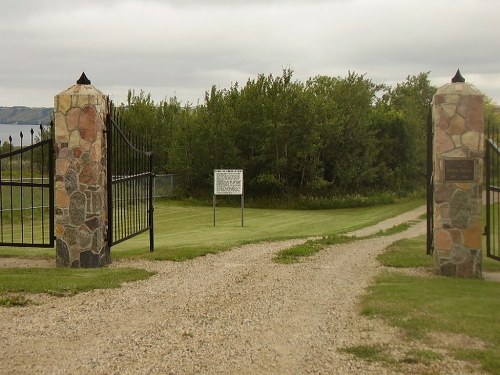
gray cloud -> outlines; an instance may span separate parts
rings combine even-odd
[[[447,82],[459,66],[466,79],[500,103],[499,35],[500,27],[496,19],[500,11],[500,3],[494,0],[422,1],[371,0],[304,1],[283,0],[269,1],[179,0],[175,1],[143,0],[69,2],[58,0],[0,0],[0,42],[3,57],[0,61],[0,105],[27,105],[50,106],[54,95],[71,85],[84,69],[95,85],[116,100],[123,100],[129,88],[151,92],[156,101],[175,94],[184,102],[196,102],[212,84],[226,88],[234,81],[242,83],[260,73],[280,74],[283,67],[292,67],[297,79],[303,80],[319,74],[344,76],[349,70],[364,73],[375,81],[389,84],[404,80],[409,75],[430,70],[433,83],[439,86]]]

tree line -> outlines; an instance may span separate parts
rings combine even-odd
[[[120,106],[124,122],[131,133],[147,137],[151,141],[155,173],[174,173],[183,181],[181,194],[187,196],[206,196],[212,193],[213,169],[243,169],[245,177],[245,195],[253,197],[294,196],[324,197],[346,194],[370,195],[386,192],[401,194],[425,188],[426,162],[426,138],[431,100],[436,90],[430,83],[427,72],[412,76],[392,87],[375,83],[364,75],[351,72],[345,77],[316,76],[303,82],[293,79],[293,70],[286,69],[278,76],[262,74],[248,80],[244,86],[234,83],[229,89],[213,87],[205,93],[204,104],[197,106],[183,105],[174,97],[155,103],[149,94],[129,91],[127,101]]]

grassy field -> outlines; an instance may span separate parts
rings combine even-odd
[[[95,289],[119,288],[123,283],[146,279],[155,273],[141,269],[129,268],[120,268],[116,269],[108,268],[79,269],[61,268],[8,268],[6,269],[0,269],[0,306],[10,307],[21,306],[32,304],[28,294],[35,293],[45,293],[58,296],[66,296]]]
[[[50,234],[49,191],[49,187],[28,187],[8,186],[2,185],[0,189],[0,241],[14,243],[43,243],[48,244],[50,241]],[[42,179],[37,179],[33,181],[40,184]],[[30,182],[28,178],[25,182]]]
[[[155,250],[152,254],[148,252],[148,235],[144,234],[112,248],[112,257],[116,258],[141,256],[146,258],[180,260],[187,259],[208,253],[216,253],[241,244],[270,240],[338,234],[361,228],[425,204],[422,200],[413,200],[391,205],[351,209],[317,210],[244,209],[244,227],[241,226],[241,208],[217,207],[216,214],[216,226],[213,225],[213,207],[187,205],[176,201],[157,201],[155,205]]]
[[[241,208],[218,207],[216,226],[213,225],[213,211],[211,207],[189,205],[182,202],[157,201],[155,205],[155,236],[156,248],[153,253],[149,252],[148,232],[136,237],[112,248],[112,258],[139,257],[166,260],[183,260],[213,252],[223,251],[239,244],[268,240],[336,234],[357,229],[420,206],[423,202],[419,199],[392,205],[352,209],[301,211],[293,210],[245,209],[245,226],[241,227]],[[89,289],[116,287],[122,282],[149,277],[149,273],[142,270],[123,270],[117,271],[109,268],[80,270],[66,269],[47,269],[19,268],[17,269],[0,269],[0,305],[14,306],[29,303],[25,296],[11,293],[35,293],[39,292],[60,293],[75,293]],[[34,258],[55,259],[55,249],[7,247],[0,247],[0,256]]]
[[[470,347],[464,346],[463,341],[459,340],[453,345],[453,340],[446,340],[452,345],[445,348],[448,354],[458,359],[479,363],[483,369],[493,374],[500,374],[500,320],[497,315],[500,310],[500,283],[491,281],[440,277],[409,276],[386,271],[378,276],[362,301],[362,314],[372,317],[381,318],[390,324],[401,328],[406,334],[407,340],[422,340],[432,347],[431,333],[436,332],[446,335],[460,335],[481,341],[482,345]],[[416,267],[431,268],[432,258],[425,255],[425,237],[420,237],[415,239],[402,240],[392,245],[379,258],[384,265],[397,268]],[[346,348],[347,352],[368,360],[383,361],[394,364],[398,363],[384,348],[376,346]],[[424,353],[413,353],[410,360],[424,362],[439,359],[438,352],[431,350]],[[500,271],[499,262],[484,258],[483,269],[490,271]]]
[[[9,269],[1,270],[0,275],[0,293],[11,292],[22,292],[27,291],[31,293],[36,293],[47,292],[53,294],[72,294],[94,289],[111,288],[117,288],[124,282],[134,281],[146,278],[155,273],[139,269],[125,268],[108,269],[104,268],[84,269],[56,268],[47,269],[41,268],[22,268],[20,269]]]
[[[189,205],[183,202],[156,200],[155,205],[155,252],[149,253],[149,234],[147,232],[113,247],[111,252],[113,260],[125,257],[142,257],[154,259],[167,259],[178,260],[187,259],[212,252],[220,252],[241,244],[269,240],[337,234],[361,228],[425,204],[423,200],[410,200],[395,204],[352,209],[314,210],[244,209],[244,226],[241,228],[241,208],[217,207],[216,214],[216,226],[213,225],[213,207]],[[52,249],[0,247],[0,256],[54,258],[56,252]]]

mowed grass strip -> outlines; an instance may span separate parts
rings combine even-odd
[[[141,269],[127,268],[105,268],[82,269],[58,268],[12,268],[0,269],[0,293],[46,293],[67,295],[97,289],[116,288],[120,287],[123,283],[145,279],[153,275],[155,273]]]
[[[385,266],[398,268],[425,267],[430,268],[432,265],[432,256],[426,254],[425,242],[423,243],[423,236],[414,238],[397,241],[392,244],[381,254],[376,258]]]
[[[158,260],[185,260],[211,253],[217,253],[239,245],[256,242],[331,235],[339,234],[362,228],[413,209],[425,204],[421,198],[388,205],[349,209],[309,210],[261,209],[244,208],[244,227],[241,226],[241,207],[216,207],[216,226],[213,225],[213,207],[207,206],[193,205],[183,201],[159,200],[155,201],[154,226],[155,252],[149,253],[149,233],[144,233],[115,246],[111,250],[113,259],[127,258],[142,258]],[[55,258],[55,249],[0,247],[0,257]]]
[[[356,240],[356,238],[342,235],[333,235],[322,238],[309,240],[303,244],[298,245],[279,251],[273,259],[277,263],[289,264],[299,262],[301,258],[311,256],[331,245],[337,244],[348,243]]]
[[[299,262],[301,258],[311,256],[324,249],[332,245],[353,242],[359,238],[342,235],[335,234],[316,239],[312,239],[307,241],[303,244],[298,245],[279,251],[273,260],[278,263],[289,264]],[[419,221],[412,221],[410,222],[402,223],[386,230],[382,230],[372,235],[362,238],[371,238],[381,236],[387,236],[402,232],[406,230]]]
[[[216,207],[216,226],[213,225],[213,208],[206,206],[194,206],[175,201],[156,201],[155,206],[155,250],[152,254],[148,250],[149,243],[147,232],[112,248],[112,259],[119,259],[123,257],[137,257],[160,260],[184,260],[210,253],[215,253],[227,250],[233,247],[249,243],[309,237],[336,235],[365,227],[423,205],[424,200],[410,200],[396,204],[352,209],[310,210],[255,209],[245,208],[244,213],[244,227],[241,226],[241,207]]]
[[[227,250],[238,245],[254,242],[323,235],[354,230],[420,206],[423,202],[420,199],[392,205],[353,209],[300,211],[296,210],[245,209],[245,226],[241,227],[241,208],[218,207],[216,213],[216,226],[213,225],[213,207],[186,204],[185,202],[157,201],[155,205],[155,252],[149,252],[149,240],[147,232],[112,248],[112,259],[118,259],[128,257],[179,261]],[[147,271],[104,268],[100,269],[42,269],[20,268],[18,269],[0,269],[0,292],[11,292],[28,293],[47,292],[59,294],[69,294],[97,288],[117,287],[123,282],[144,278],[150,275]],[[55,260],[55,249],[7,247],[0,247],[0,256],[9,257],[42,258]],[[23,303],[19,299],[7,299],[5,304],[16,305]],[[337,236],[331,234],[328,239],[322,241],[318,245],[323,246]]]
[[[500,374],[500,320],[497,315],[500,310],[500,283],[476,279],[466,279],[432,276],[428,277],[410,276],[389,271],[379,275],[362,300],[362,315],[385,319],[390,324],[401,328],[407,335],[408,339],[428,340],[430,334],[434,332],[463,335],[477,339],[484,343],[484,347],[464,349],[459,342],[456,347],[447,348],[450,353],[457,358],[481,364],[483,369],[493,374]],[[379,258],[384,265],[395,267],[431,267],[433,258],[425,255],[425,236],[399,241],[388,248],[387,252]],[[485,260],[486,265],[491,261]]]
[[[424,236],[401,240],[390,245],[383,253],[378,256],[378,260],[388,267],[402,268],[419,267],[431,268],[433,264],[432,256],[426,254],[426,246]],[[483,240],[482,270],[486,272],[500,272],[500,261],[495,260],[486,256],[486,248]]]

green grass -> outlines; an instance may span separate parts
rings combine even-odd
[[[488,272],[500,272],[500,261],[486,256],[486,252],[485,245],[483,242],[483,254],[482,261],[483,259],[482,266],[482,270]]]
[[[419,237],[410,239],[404,239],[396,242],[389,246],[383,254],[379,255],[378,259],[386,266],[399,268],[418,267],[432,267],[433,263],[432,256],[426,255],[426,240],[424,235]],[[495,260],[487,257],[484,248],[483,251],[483,258],[482,269],[486,272],[500,272],[500,261]]]
[[[17,186],[2,186],[0,190],[0,206],[1,210],[0,217],[0,242],[49,243],[49,223],[50,219],[49,208],[49,187],[34,187],[36,188],[25,187],[21,188]]]
[[[419,221],[410,221],[408,222],[402,223],[385,230],[381,230],[374,235],[372,236],[376,237],[383,236],[387,236],[395,234],[400,233],[408,229],[413,225],[417,223]]]
[[[500,255],[500,232],[498,229],[499,224],[498,215],[500,211],[500,203],[491,205],[491,230],[491,249],[492,255],[499,257]],[[483,237],[482,248],[483,246],[483,270],[492,271],[500,271],[500,261],[490,258],[486,257],[486,249],[487,245],[486,241],[486,237]],[[486,228],[486,207],[483,207],[482,214],[482,223]]]
[[[404,357],[401,362],[408,363],[420,363],[429,364],[433,362],[439,360],[443,360],[444,356],[434,351],[427,349],[411,349],[406,352]]]
[[[31,303],[31,300],[30,300],[25,297],[21,295],[15,295],[11,296],[0,296],[0,306],[9,307],[16,307],[23,306],[27,305]]]
[[[276,254],[273,260],[278,263],[289,264],[298,262],[301,258],[311,256],[331,245],[351,242],[356,240],[357,238],[334,234],[318,239],[308,240],[306,243],[282,250]],[[386,230],[382,230],[373,235],[362,238],[369,238],[381,236],[389,236],[406,230],[418,221],[411,221],[400,224]],[[427,261],[428,261],[428,257],[424,257]]]
[[[113,247],[111,254],[113,259],[137,257],[158,260],[184,260],[210,253],[218,253],[239,245],[270,240],[277,240],[332,235],[353,231],[410,210],[425,203],[421,198],[388,205],[348,209],[306,210],[263,209],[244,209],[244,227],[241,226],[241,208],[217,207],[216,214],[216,226],[213,225],[213,208],[208,206],[193,205],[188,202],[161,200],[155,201],[155,251],[150,254],[148,232],[137,236]],[[32,248],[0,247],[0,256],[55,259],[54,249]]]
[[[400,240],[390,245],[383,253],[378,256],[378,260],[382,262],[386,266],[399,268],[418,267],[432,267],[432,257],[426,254],[426,249],[425,236],[420,236],[422,237]]]
[[[409,339],[425,340],[432,331],[461,334],[479,339],[486,344],[482,349],[466,349],[458,347],[451,351],[456,358],[480,363],[485,370],[500,375],[500,320],[497,315],[500,310],[500,283],[481,280],[439,277],[416,277],[387,272],[379,275],[362,300],[362,315],[381,318],[393,325],[402,328]],[[388,248],[385,254],[379,257],[383,265],[395,267],[429,267],[432,263],[432,258],[425,255],[425,236],[414,239],[407,239],[397,242]],[[486,259],[485,264],[489,263]]]
[[[205,206],[194,206],[176,201],[156,201],[155,206],[155,251],[149,254],[147,234],[141,235],[112,248],[112,258],[117,259],[125,257],[139,257],[160,260],[183,260],[210,253],[217,253],[239,245],[270,240],[335,235],[355,230],[394,216],[422,205],[424,201],[420,199],[389,205],[349,209],[309,210],[259,209],[244,209],[244,227],[241,226],[241,208],[217,207],[216,214],[216,226],[213,225],[213,208]]]
[[[481,364],[483,369],[495,375],[500,374],[500,361],[498,351],[498,347],[489,347],[484,349],[479,349],[463,348],[455,349],[453,354],[457,359]]]
[[[411,339],[425,339],[430,332],[434,331],[455,333],[477,338],[486,343],[485,349],[478,349],[476,355],[485,369],[496,374],[500,373],[500,353],[497,349],[500,345],[500,320],[497,315],[500,310],[500,300],[499,296],[500,284],[481,280],[437,277],[429,278],[384,273],[376,278],[375,285],[369,288],[369,293],[364,297],[363,302],[362,314],[383,319],[395,326],[402,328]],[[463,353],[457,348],[457,354]]]
[[[73,294],[95,289],[118,288],[122,283],[144,279],[153,275],[154,273],[140,269],[126,268],[107,268],[88,269],[52,268],[12,268],[0,269],[0,294],[11,293],[49,293],[60,295]]]
[[[22,214],[18,211],[15,212],[11,218],[10,213],[5,213],[0,219],[1,228],[0,229],[0,241],[7,243],[42,243],[48,244],[50,241],[50,218],[49,213],[45,208],[43,213],[41,209],[34,209],[32,210],[23,210]]]
[[[323,209],[365,207],[392,204],[397,201],[396,195],[392,193],[381,193],[367,196],[344,194],[329,196],[317,197],[298,195],[294,194],[282,196],[262,197],[255,199],[250,198],[246,200],[248,206],[256,208],[278,208],[306,210],[310,209],[315,210]],[[227,206],[224,202],[234,200],[230,197],[227,196],[219,198],[222,204]],[[415,197],[419,196],[422,197],[425,195],[418,193],[413,195]]]
[[[319,239],[309,240],[303,244],[294,246],[283,250],[279,251],[273,259],[276,263],[289,264],[298,262],[302,257],[306,257],[311,256],[331,245],[351,242],[356,239],[353,237],[349,237],[342,235],[333,235],[323,238]]]

